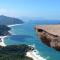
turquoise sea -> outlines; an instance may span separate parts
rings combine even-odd
[[[28,22],[27,22],[21,25],[10,27],[12,28],[11,33],[12,31],[12,36],[10,36],[6,38],[5,39],[5,43],[6,45],[17,44],[24,44],[31,45],[35,45],[37,50],[39,51],[38,55],[40,55],[44,58],[47,58],[47,60],[60,60],[60,52],[56,51],[53,49],[48,47],[42,43],[38,37],[36,32],[34,28],[36,25],[41,24],[38,22],[34,22],[30,21]],[[43,25],[43,24],[42,23],[42,25]]]

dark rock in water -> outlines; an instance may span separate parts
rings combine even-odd
[[[38,35],[43,43],[49,47],[53,48],[58,51],[60,51],[60,36],[52,34],[40,28],[36,28],[36,29],[38,33]]]
[[[10,35],[9,30],[10,32],[11,28],[5,25],[0,25],[0,36],[3,36]]]

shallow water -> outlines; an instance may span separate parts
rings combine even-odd
[[[12,30],[11,31],[13,35],[6,38],[5,39],[5,44],[9,45],[14,44],[22,44],[33,45],[34,44],[35,45],[37,50],[39,51],[38,55],[40,55],[45,58],[47,58],[47,60],[59,60],[60,58],[60,52],[58,52],[53,49],[48,47],[41,42],[41,40],[39,40],[38,36],[37,38],[37,34],[34,28],[37,24],[38,24],[40,23],[36,23],[28,22],[30,23],[25,23],[25,24],[12,27],[11,26]],[[14,34],[15,34],[15,35],[14,36]]]

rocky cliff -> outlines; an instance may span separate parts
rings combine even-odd
[[[36,27],[36,31],[38,32],[38,35],[42,42],[49,47],[53,48],[58,51],[60,51],[60,36],[55,34],[49,33],[52,31],[48,32],[45,28],[44,30],[42,27]],[[57,32],[56,31],[56,33],[57,33]]]

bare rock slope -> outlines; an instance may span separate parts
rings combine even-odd
[[[36,26],[36,30],[38,34],[39,37],[43,43],[49,47],[56,49],[58,51],[60,51],[60,25],[45,25],[43,26]]]

